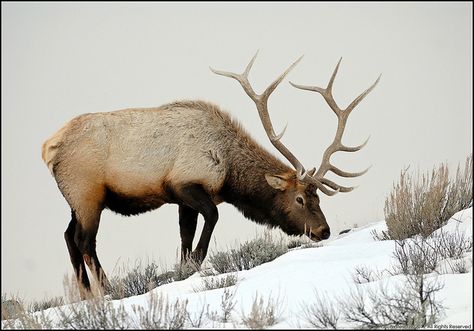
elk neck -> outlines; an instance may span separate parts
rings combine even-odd
[[[225,182],[221,190],[220,195],[224,201],[233,205],[248,218],[260,224],[266,224],[273,227],[277,226],[286,219],[284,208],[278,201],[277,196],[282,191],[278,191],[270,186],[265,179],[265,174],[281,174],[291,172],[291,168],[265,150],[255,142],[250,139],[243,139],[234,143],[236,144],[229,154],[230,161]]]

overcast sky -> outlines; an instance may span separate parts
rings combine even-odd
[[[402,168],[427,170],[445,160],[454,169],[472,150],[472,3],[230,3],[2,3],[2,134],[2,293],[13,293],[29,299],[62,294],[63,275],[73,273],[63,234],[70,220],[70,210],[41,158],[41,144],[70,119],[82,113],[110,111],[124,108],[156,106],[179,99],[200,99],[215,102],[236,117],[258,142],[277,155],[265,134],[253,104],[236,82],[213,74],[208,67],[241,72],[256,51],[260,51],[249,78],[259,92],[300,56],[305,56],[270,99],[270,114],[277,132],[289,123],[283,141],[308,168],[319,165],[324,150],[333,139],[337,119],[319,94],[291,88],[287,80],[300,84],[325,86],[339,58],[343,59],[334,87],[335,98],[341,106],[347,105],[382,73],[381,81],[374,90],[351,114],[343,141],[348,145],[360,145],[370,134],[371,140],[361,152],[333,156],[333,163],[348,171],[358,171],[372,165],[368,173],[360,178],[339,180],[340,184],[360,186],[351,193],[321,198],[321,205],[333,233],[356,224],[360,226],[383,219],[384,201]],[[121,264],[150,259],[168,266],[175,262],[180,244],[179,238],[177,206],[168,205],[154,211],[128,218],[104,210],[97,240],[98,255],[108,275]],[[220,217],[211,242],[211,250],[228,247],[251,238],[263,228],[247,220],[230,205],[220,204]]]

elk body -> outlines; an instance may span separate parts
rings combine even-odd
[[[178,204],[182,261],[190,258],[200,264],[206,256],[212,233],[218,219],[217,205],[222,202],[233,204],[248,218],[256,222],[279,228],[291,235],[306,235],[316,241],[329,238],[330,230],[319,204],[318,190],[328,195],[350,191],[354,188],[341,186],[323,177],[329,170],[342,177],[358,176],[366,172],[354,173],[345,172],[328,163],[330,156],[337,151],[354,152],[365,146],[345,147],[341,140],[347,118],[351,111],[373,88],[379,79],[344,110],[339,109],[332,96],[332,86],[339,62],[326,89],[292,84],[297,88],[315,91],[321,94],[338,117],[338,128],[333,142],[325,151],[320,169],[307,171],[291,152],[280,141],[282,134],[275,135],[268,113],[267,102],[272,92],[299,60],[294,63],[259,96],[254,92],[248,81],[248,73],[256,57],[255,55],[242,75],[213,70],[217,74],[236,79],[255,103],[263,125],[272,144],[291,163],[292,167],[279,160],[260,146],[225,112],[215,105],[201,101],[186,101],[170,103],[157,108],[129,109],[104,113],[84,114],[73,119],[43,144],[42,156],[71,209],[71,220],[65,232],[65,238],[83,299],[90,290],[90,284],[85,267],[86,263],[103,290],[107,288],[107,280],[96,253],[96,238],[102,210],[106,208],[123,215],[135,215],[158,208],[167,203]],[[203,215],[205,223],[199,240],[193,252],[192,247],[199,213]]]

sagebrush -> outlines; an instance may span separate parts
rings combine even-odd
[[[407,169],[401,172],[400,178],[385,201],[384,213],[388,230],[374,236],[378,239],[403,240],[418,234],[426,237],[442,226],[455,213],[468,207],[472,202],[473,159],[471,154],[467,158],[463,169],[459,164],[455,177],[450,177],[448,165],[444,163],[434,168],[431,172],[415,175],[409,173]]]
[[[265,232],[263,235],[252,240],[239,245],[239,248],[233,248],[228,251],[212,253],[209,257],[209,262],[218,273],[224,273],[233,272],[250,269],[264,263],[269,262],[288,251],[288,246],[283,239],[278,240],[274,239],[270,232]]]
[[[357,285],[356,289],[351,291],[348,295],[332,300],[326,296],[322,296],[316,291],[315,296],[315,301],[303,309],[303,318],[310,327],[338,329],[338,324],[341,319],[359,328],[368,329],[401,329],[414,329],[426,327],[431,327],[440,320],[444,312],[444,306],[435,296],[443,287],[435,274],[431,274],[437,267],[443,256],[439,254],[433,255],[431,251],[433,244],[425,238],[419,236],[416,240],[410,239],[395,241],[395,248],[394,252],[395,264],[393,269],[380,271],[371,269],[365,266],[356,267],[353,279]],[[371,288],[367,289],[363,287],[366,283],[379,281],[384,277],[402,274],[405,279],[402,285],[389,289],[381,282],[378,289]],[[436,240],[440,243],[439,236]]]
[[[169,283],[173,280],[174,273],[169,271],[163,272],[161,268],[154,262],[151,262],[144,264],[140,259],[132,270],[128,270],[124,266],[118,275],[111,278],[109,283],[109,293],[113,299],[120,299],[143,294],[161,285]]]
[[[257,295],[254,298],[251,309],[247,314],[243,313],[242,316],[242,321],[244,325],[252,329],[260,329],[267,328],[277,323],[281,314],[280,307],[281,309],[281,304],[280,300],[269,297],[266,302],[261,296]]]

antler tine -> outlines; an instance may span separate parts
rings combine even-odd
[[[297,88],[317,92],[322,95],[330,107],[338,117],[338,127],[333,141],[324,152],[322,161],[316,173],[312,172],[305,180],[310,180],[315,183],[322,192],[327,194],[327,189],[324,185],[336,190],[331,192],[351,192],[355,187],[343,187],[323,177],[329,170],[337,175],[343,177],[356,177],[365,174],[370,168],[368,168],[363,171],[354,173],[343,171],[334,166],[330,162],[330,158],[336,151],[354,152],[359,150],[366,145],[370,137],[362,144],[354,147],[345,146],[341,141],[344,132],[348,117],[352,110],[370,93],[380,80],[381,74],[371,86],[362,93],[353,101],[349,105],[344,111],[340,109],[334,99],[332,93],[333,84],[339,68],[342,58],[338,62],[333,72],[326,88],[322,88],[314,86],[299,85],[290,82],[291,85]]]
[[[340,149],[341,151],[350,152],[354,152],[358,151],[364,147],[368,142],[370,138],[370,134],[369,137],[360,145],[353,147],[346,146],[341,143],[341,147]]]
[[[372,166],[372,165],[360,172],[353,173],[344,171],[332,165],[330,165],[330,169],[329,170],[341,177],[356,177],[361,176],[368,172],[368,171]]]
[[[334,81],[338,71],[340,64],[342,60],[342,57],[341,57],[338,62],[334,70],[327,87],[326,90],[332,93],[332,89]]]
[[[270,95],[281,82],[292,69],[300,62],[304,55],[303,55],[299,58],[289,66],[287,70],[283,73],[269,86],[267,88],[263,93],[262,95],[264,98],[268,98]]]
[[[335,101],[332,94],[332,90],[333,84],[339,68],[340,64],[342,60],[342,56],[336,66],[332,74],[329,82],[326,88],[322,88],[314,86],[310,86],[295,84],[290,81],[289,83],[294,87],[299,89],[312,91],[320,93],[324,98],[330,107],[338,117],[341,116],[341,110]]]
[[[346,108],[344,112],[350,113],[375,87],[378,83],[381,77],[381,74],[380,74],[375,82],[367,89],[362,93]]]
[[[324,186],[322,181],[314,177],[307,175],[309,176],[305,176],[302,180],[312,183],[318,187],[323,193],[329,196],[332,196],[336,194],[342,189],[347,189],[349,188],[342,187],[330,181],[329,182],[331,183],[324,183],[326,185],[332,188],[334,190],[331,190]],[[327,180],[323,178],[323,181]]]
[[[345,193],[350,192],[356,188],[358,187],[347,187],[339,185],[328,179],[324,178],[322,179],[322,183],[326,185],[339,192],[343,192]]]
[[[259,52],[258,49],[255,54],[247,66],[243,74],[243,76],[247,78],[248,80],[248,75]]]
[[[278,135],[275,134],[268,111],[268,107],[267,103],[268,99],[271,94],[291,70],[299,63],[303,56],[302,56],[292,64],[288,68],[285,72],[278,77],[273,83],[269,85],[261,95],[258,95],[253,89],[248,79],[248,75],[258,53],[258,51],[251,60],[242,74],[236,74],[231,72],[216,70],[210,67],[211,71],[217,74],[235,79],[240,83],[246,93],[255,103],[262,123],[270,141],[281,154],[295,167],[299,179],[305,178],[307,173],[299,160],[289,151],[287,147],[282,144],[280,140],[285,132],[286,128]]]
[[[258,50],[250,61],[242,74],[238,74],[226,71],[216,70],[211,67],[209,67],[211,71],[218,75],[232,78],[236,80],[240,83],[244,90],[247,94],[254,102],[258,102],[259,96],[256,94],[248,80],[248,75],[258,54]]]

